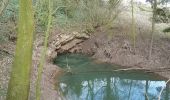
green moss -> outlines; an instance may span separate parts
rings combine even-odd
[[[12,69],[11,76],[8,88],[7,99],[8,100],[28,100],[29,93],[30,79],[30,75],[32,63],[32,57],[33,39],[33,34],[34,28],[33,13],[32,4],[32,0],[19,0],[19,19],[18,28],[19,28],[17,36],[17,40],[16,51],[13,65]]]

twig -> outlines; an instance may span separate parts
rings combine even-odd
[[[56,13],[58,9],[59,10],[61,8],[66,8],[68,6],[60,6],[56,8],[52,13],[52,15]]]
[[[124,71],[137,70],[141,70],[151,72],[159,72],[170,71],[170,68],[164,67],[160,68],[129,68],[123,69],[111,70],[114,71]]]
[[[68,70],[66,71],[71,72],[71,69],[68,62],[67,56],[66,56],[67,68]]]
[[[164,89],[164,88],[163,86],[158,96],[158,100],[162,99],[161,98],[161,95]],[[167,84],[170,80],[170,79],[166,82],[166,86]]]
[[[14,54],[9,52],[8,50],[3,49],[1,50],[0,48],[0,52],[7,53],[5,54],[12,55],[13,57]]]
[[[148,93],[145,93],[146,99],[149,100],[149,98],[147,94]]]
[[[4,0],[3,2],[2,0],[2,5],[0,7],[0,16],[1,16],[3,12],[6,8],[9,2],[9,0]]]
[[[125,68],[127,69],[123,69],[111,70],[114,71],[124,71],[137,70],[146,70],[150,71],[150,69],[138,68]]]

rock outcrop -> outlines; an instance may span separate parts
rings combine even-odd
[[[48,58],[53,59],[56,55],[57,57],[57,53],[71,52],[75,52],[76,51],[75,47],[79,44],[83,42],[85,40],[89,38],[89,35],[84,33],[73,32],[71,33],[62,33],[53,35],[49,40],[49,42],[47,54]]]

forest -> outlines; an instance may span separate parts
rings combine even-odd
[[[0,0],[0,100],[170,100],[170,0]]]

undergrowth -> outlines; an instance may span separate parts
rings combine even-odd
[[[119,5],[121,1],[122,0],[108,0],[107,2],[104,0],[51,0],[54,6],[53,5],[52,14],[53,19],[52,21],[53,27],[56,27],[62,30],[69,31],[73,31],[88,32],[86,33],[92,32],[97,28],[103,26],[109,27],[114,24],[113,23],[118,14],[119,14],[120,10],[118,10]],[[44,31],[46,30],[45,26],[47,25],[48,11],[47,9],[48,5],[47,0],[33,0],[34,11],[35,15],[34,16],[37,31],[38,30]],[[19,7],[18,2],[18,0],[10,0],[8,3],[6,8],[0,18],[0,22],[8,22],[10,21],[15,23],[17,28],[18,11]],[[0,38],[4,38],[4,35],[0,35]]]
[[[165,32],[170,32],[170,27],[166,28],[162,31]]]
[[[106,2],[107,1],[101,0],[53,0],[51,1],[53,4],[53,14],[52,12],[53,20],[53,26],[58,27],[61,29],[68,30],[72,29],[73,30],[81,30],[89,32],[94,31],[94,27],[95,28],[102,26],[107,26],[111,25],[118,14],[119,12],[119,10],[117,9],[121,1],[122,0],[110,0]],[[47,0],[33,0],[34,9],[35,15],[35,22],[37,27],[40,27],[45,30],[46,29],[44,29],[47,23],[48,12],[47,7]],[[10,0],[5,10],[0,18],[1,23],[2,21],[5,22],[11,20],[17,22],[18,16],[18,8],[19,8],[17,0]]]

